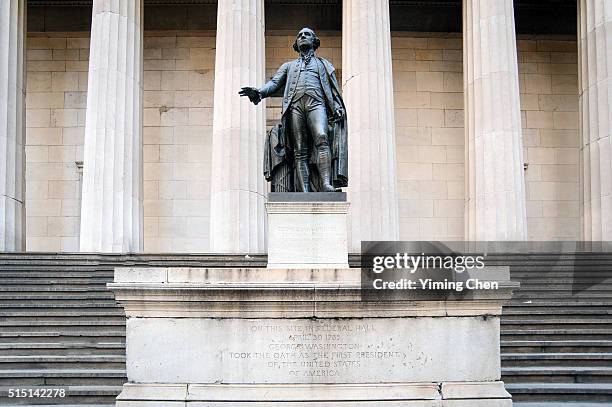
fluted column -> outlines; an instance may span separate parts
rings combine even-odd
[[[143,200],[142,123],[143,61],[142,0],[94,0],[91,36],[85,137],[80,240],[80,251],[85,252],[132,252],[141,251],[143,247]]]
[[[580,59],[579,82],[582,140],[581,162],[582,166],[582,194],[583,236],[585,240],[612,241],[612,141],[611,137],[612,127],[612,0],[579,0],[580,13],[579,20],[579,53]]]
[[[24,161],[25,121],[24,90],[24,47],[26,19],[25,0],[2,0],[0,4],[0,251],[25,251]]]
[[[227,0],[218,2],[215,73],[211,185],[211,226],[210,231],[211,251],[223,253],[265,252],[265,203],[266,189],[263,176],[263,143],[265,132],[265,102],[253,107],[247,98],[239,97],[238,92],[242,86],[262,86],[265,77],[264,0]]]
[[[513,0],[464,0],[464,37],[463,41],[466,153],[466,238],[470,240],[490,241],[527,240],[525,183],[524,178],[518,68],[513,7]]]
[[[343,54],[342,71],[343,95],[347,110],[349,154],[350,246],[353,251],[359,251],[361,240],[395,240],[399,238],[395,143],[395,128],[389,10],[389,0],[343,0],[343,33],[342,50]]]

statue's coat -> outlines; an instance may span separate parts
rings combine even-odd
[[[342,109],[345,113],[342,119],[331,123],[330,136],[330,146],[332,157],[331,180],[334,187],[340,188],[348,186],[348,146],[346,109],[344,105],[333,65],[324,58],[313,56],[318,63],[318,70],[329,118],[333,117],[335,111]],[[302,62],[301,58],[284,63],[278,70],[271,80],[259,90],[263,98],[283,94],[282,113],[281,123],[283,131],[287,131],[286,120],[286,113],[290,108],[295,94]],[[280,137],[276,134],[275,139],[281,145],[273,145],[268,141],[265,146],[266,150],[265,155],[269,157],[275,155],[268,149],[282,146],[283,150],[288,144],[287,141],[291,139],[285,135]],[[275,166],[270,167],[270,160],[265,160],[264,166],[268,165],[268,168],[264,168],[264,173],[270,174]],[[316,163],[316,154],[312,154],[310,161],[311,165]]]

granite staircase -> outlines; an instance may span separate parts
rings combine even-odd
[[[0,392],[0,405],[86,405],[92,407],[112,404],[125,380],[125,329],[123,313],[104,284],[111,281],[115,266],[238,267],[265,267],[265,256],[172,255],[26,254],[0,254],[0,388],[38,386],[67,388],[69,396],[63,399],[7,399],[5,391]],[[612,405],[612,255],[564,256],[539,254],[535,255],[488,256],[487,264],[510,264],[513,280],[521,281],[522,287],[505,309],[502,321],[502,376],[519,407],[600,407]],[[351,256],[350,264],[358,267],[359,257]]]
[[[569,255],[543,254],[492,257],[488,263],[510,264],[512,280],[521,282],[521,289],[515,293],[512,300],[504,309],[501,325],[502,378],[513,397],[516,407],[593,406],[612,406],[612,254]]]

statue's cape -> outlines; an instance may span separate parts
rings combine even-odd
[[[284,140],[284,136],[281,125],[279,124],[273,126],[267,134],[264,147],[264,161],[263,166],[264,172],[264,176],[267,181],[271,181],[274,170],[286,160],[286,150]]]
[[[332,122],[332,128],[330,132],[331,141],[330,145],[333,159],[332,164],[332,183],[334,187],[348,187],[348,130],[346,110],[341,94],[340,88],[335,74],[335,70],[332,64],[323,58],[319,58],[325,67],[328,78],[332,88],[332,93],[335,101],[341,106],[345,113],[343,119],[338,121]]]

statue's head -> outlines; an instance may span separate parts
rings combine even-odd
[[[300,30],[296,37],[293,47],[296,52],[300,52],[300,49],[306,49],[311,48],[315,51],[320,45],[320,39],[312,29],[308,28],[304,28]]]

